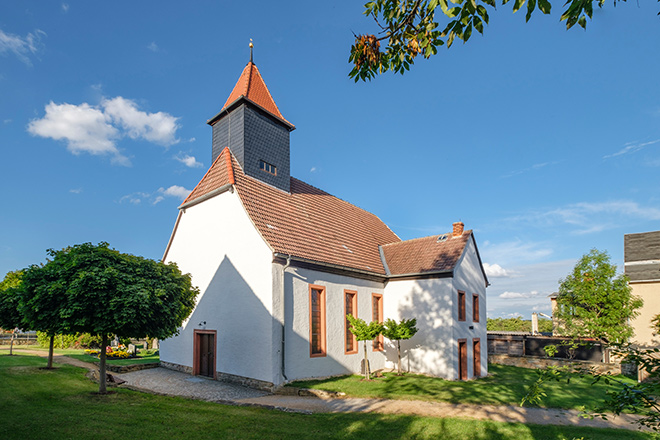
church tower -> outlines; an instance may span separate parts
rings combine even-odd
[[[283,191],[290,192],[290,132],[296,128],[283,117],[264,82],[260,73],[251,58],[246,66],[220,112],[206,122],[213,127],[212,142],[212,158],[214,162],[224,148],[228,147],[241,166],[245,174],[258,179]]]

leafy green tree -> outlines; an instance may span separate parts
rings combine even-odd
[[[408,320],[404,319],[398,323],[391,319],[386,319],[382,332],[384,336],[392,341],[396,341],[397,345],[398,365],[398,375],[401,375],[401,351],[400,344],[401,340],[407,340],[411,338],[416,334],[418,330],[416,327],[416,319],[414,318]]]
[[[115,334],[121,337],[153,337],[164,339],[177,333],[180,326],[193,310],[199,290],[191,285],[190,274],[183,275],[175,264],[167,264],[115,251],[106,242],[95,245],[84,243],[57,251],[49,250],[50,261],[42,266],[33,265],[26,270],[23,280],[24,308],[28,322],[33,323],[35,329],[58,334],[88,333],[102,336],[99,371],[100,369],[99,393],[106,393],[106,361],[105,348],[108,344],[108,335]]]
[[[489,11],[495,10],[498,0],[371,0],[366,3],[364,14],[372,18],[380,31],[378,36],[372,34],[356,35],[349,59],[355,66],[349,74],[355,81],[370,79],[377,74],[390,70],[402,74],[410,68],[417,56],[427,58],[436,54],[439,47],[445,45],[449,48],[457,38],[465,43],[469,40],[474,30],[483,34],[485,25],[489,24]],[[568,30],[576,24],[586,29],[587,17],[592,20],[594,5],[602,7],[607,0],[566,0],[564,4],[565,9],[560,19],[565,22]],[[551,0],[515,0],[510,3],[514,13],[526,6],[525,20],[529,21],[536,10],[540,10],[544,14],[551,14]],[[611,0],[614,5],[627,0]],[[508,4],[510,0],[499,0],[502,5]],[[381,50],[381,41],[386,41],[386,46]]]
[[[357,341],[364,341],[364,371],[366,380],[370,380],[370,370],[367,351],[367,341],[373,340],[381,334],[383,330],[383,324],[375,321],[373,321],[368,324],[363,320],[352,316],[348,313],[347,318],[350,324],[350,330],[356,337]]]
[[[21,327],[22,323],[22,316],[19,311],[20,289],[23,271],[13,271],[7,273],[4,279],[0,284],[0,328],[7,330],[11,330],[12,334],[10,342],[10,355],[13,355],[13,344],[17,328]]]
[[[530,320],[524,320],[522,316],[507,318],[487,318],[487,331],[512,331],[531,332],[532,326]],[[539,326],[539,332],[544,333],[552,333],[553,329],[553,324],[552,320],[539,318],[538,322]]]
[[[575,339],[584,337],[597,339],[612,344],[623,344],[633,335],[633,330],[628,321],[639,314],[635,311],[643,305],[642,300],[632,295],[626,275],[616,276],[616,266],[611,264],[608,253],[593,249],[579,260],[571,273],[560,283],[557,299],[557,306],[554,312],[558,325],[558,333]]]

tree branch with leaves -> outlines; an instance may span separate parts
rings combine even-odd
[[[354,66],[349,75],[355,81],[371,79],[377,75],[389,70],[401,74],[410,69],[417,57],[429,58],[437,53],[439,47],[445,45],[449,48],[457,38],[465,43],[470,39],[474,29],[482,35],[490,20],[489,11],[496,10],[497,0],[373,0],[365,4],[364,14],[371,18],[379,30],[378,34],[355,35],[355,41],[351,48],[349,60]],[[594,4],[601,8],[608,0],[567,0],[560,20],[565,22],[568,30],[577,24],[586,30],[588,18],[593,19]],[[526,8],[525,20],[529,21],[536,11],[540,11],[544,14],[550,14],[552,5],[550,0],[499,0],[502,6],[511,3],[513,13]],[[611,0],[614,5],[627,0]],[[381,49],[381,41],[385,41],[385,46]]]
[[[407,340],[411,338],[416,334],[418,330],[416,327],[416,318],[411,319],[404,319],[397,323],[397,322],[391,319],[387,319],[384,324],[384,327],[382,332],[384,336],[392,341],[396,341],[397,348],[398,364],[397,374],[402,375],[401,360],[401,345],[400,347],[401,340]]]
[[[361,318],[357,318],[349,314],[348,313],[347,318],[350,324],[349,330],[353,333],[358,341],[364,341],[364,374],[366,380],[370,380],[370,368],[368,358],[367,345],[367,341],[373,340],[381,334],[383,330],[383,324],[379,322],[373,321],[368,324]]]

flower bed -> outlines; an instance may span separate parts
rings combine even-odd
[[[106,347],[106,359],[125,359],[137,357],[133,354],[129,353],[124,345],[120,345],[117,347]],[[99,358],[100,356],[100,350],[96,349],[88,349],[84,351],[90,355]]]

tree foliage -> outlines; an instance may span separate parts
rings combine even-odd
[[[436,54],[439,47],[445,45],[449,48],[457,38],[467,43],[474,31],[483,34],[485,25],[489,24],[489,13],[496,9],[498,0],[373,0],[366,3],[364,14],[372,18],[380,30],[379,35],[368,34],[355,36],[355,42],[351,48],[349,60],[354,66],[349,76],[356,81],[370,79],[377,74],[390,70],[402,74],[408,70],[418,56],[426,58]],[[602,7],[607,0],[567,0],[564,4],[564,10],[560,19],[565,22],[568,30],[577,24],[586,30],[587,18],[592,19],[594,6]],[[550,14],[552,5],[550,0],[499,0],[502,6],[510,4],[514,13],[522,9],[526,10],[525,19],[528,22],[536,11],[540,11],[544,14]],[[611,0],[614,5],[627,0]],[[381,49],[381,41],[386,41],[386,46]]]
[[[571,273],[560,283],[557,299],[557,305],[554,315],[558,323],[558,333],[573,338],[587,337],[605,341],[612,344],[623,344],[633,335],[633,329],[627,321],[639,314],[635,311],[643,305],[642,300],[632,295],[626,275],[616,276],[616,266],[611,264],[608,253],[593,249],[579,260]]]
[[[107,243],[94,244],[85,243],[56,251],[51,249],[47,252],[52,259],[42,266],[34,265],[27,269],[23,278],[23,312],[32,329],[43,331],[50,335],[63,334],[88,333],[102,336],[102,347],[107,345],[108,335],[143,338],[148,336],[164,339],[177,333],[180,326],[193,309],[199,289],[192,287],[190,276],[181,273],[175,264],[166,264],[110,249]],[[100,393],[105,392],[105,350],[101,349]]]
[[[23,271],[13,271],[7,273],[0,285],[0,328],[6,330],[10,330],[12,333],[10,345],[10,355],[13,355],[13,345],[16,329],[22,326],[22,316],[19,309],[20,289]]]
[[[368,324],[362,319],[348,314],[347,318],[350,324],[349,330],[353,333],[358,341],[364,341],[364,365],[365,379],[370,380],[370,371],[367,350],[367,341],[376,339],[383,331],[383,324],[379,322],[373,321]]]
[[[407,340],[411,338],[416,334],[418,330],[416,327],[416,318],[404,319],[398,323],[391,319],[386,319],[382,332],[384,336],[392,341],[396,341],[397,345],[398,367],[397,375],[401,375],[401,355],[400,340]]]
[[[507,318],[487,318],[487,331],[510,331],[531,332],[532,330],[531,320],[526,320],[522,316]],[[539,318],[538,322],[539,326],[539,332],[544,333],[551,333],[553,330],[553,324],[552,320]]]

